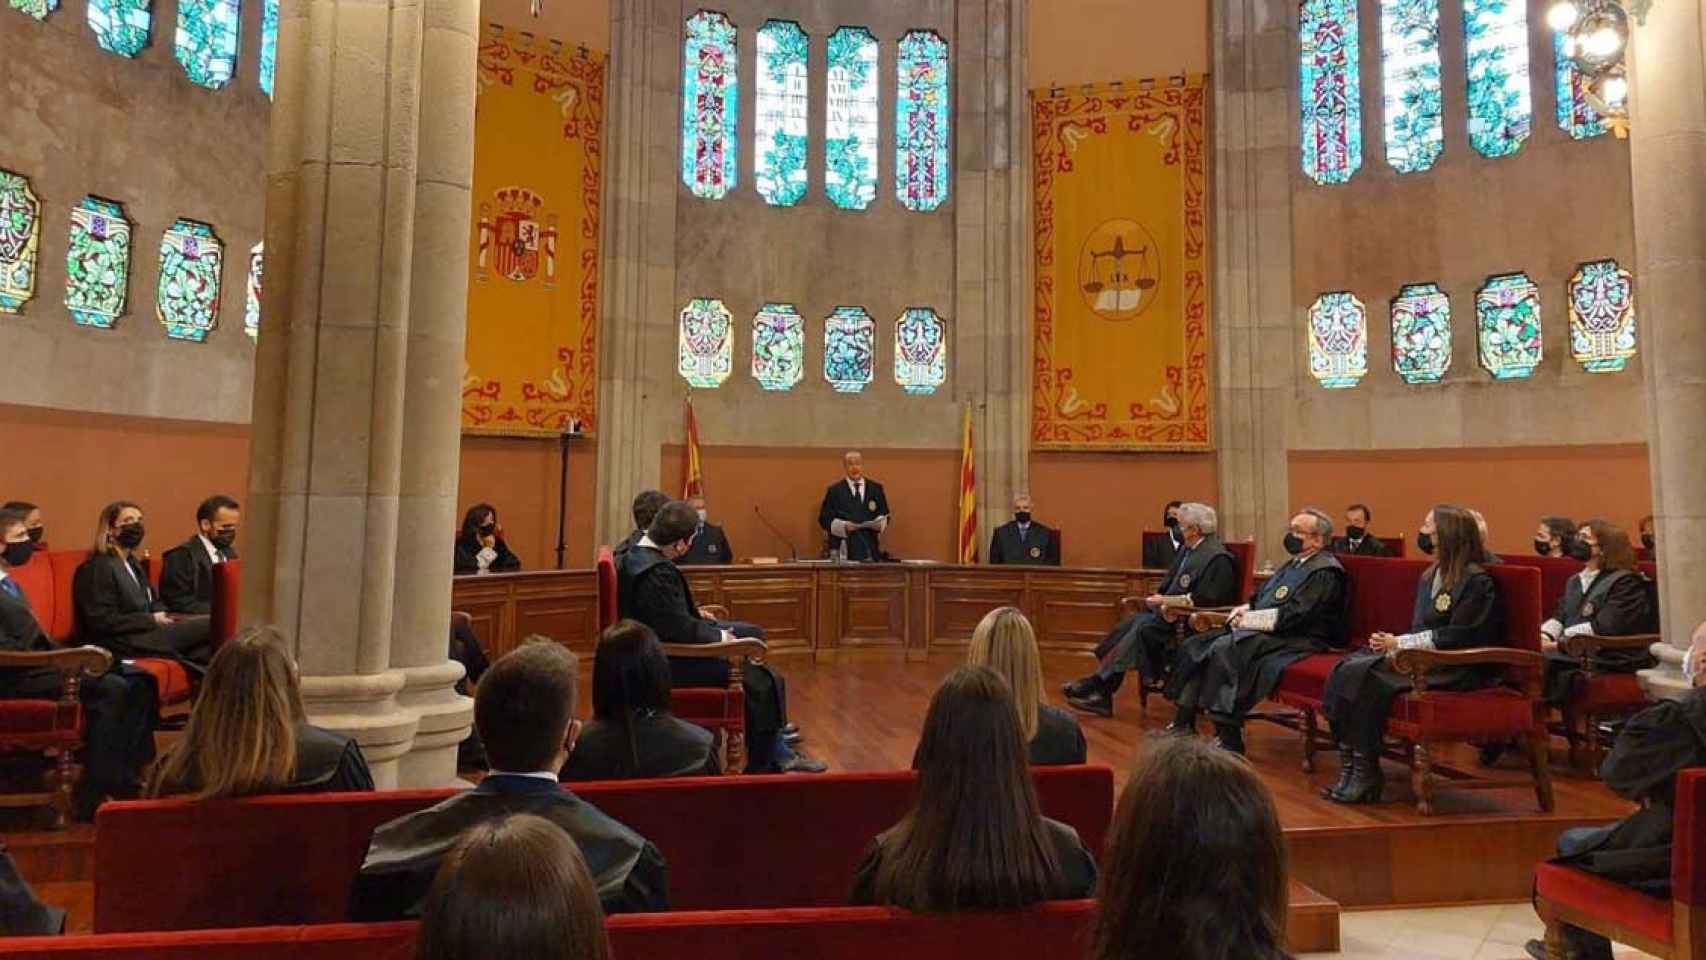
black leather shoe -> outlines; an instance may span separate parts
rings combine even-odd
[[[1083,696],[1068,695],[1067,700],[1070,706],[1081,711],[1102,717],[1111,718],[1114,713],[1111,698],[1099,691]]]
[[[1096,676],[1092,675],[1075,680],[1063,685],[1062,689],[1065,696],[1069,698],[1077,697],[1081,698],[1104,692],[1102,685]]]
[[[1530,939],[1525,944],[1525,950],[1529,957],[1534,958],[1534,960],[1550,960],[1544,941],[1540,939]]]
[[[779,766],[777,772],[784,773],[823,773],[829,768],[826,762],[809,757],[804,754],[796,753],[791,759]]]
[[[1190,725],[1182,724],[1176,720],[1169,723],[1155,733],[1159,737],[1185,737],[1194,736],[1197,732],[1194,724]]]
[[[1339,778],[1336,783],[1321,790],[1319,795],[1324,799],[1333,799],[1335,795],[1343,794],[1351,782],[1355,764],[1354,753],[1347,747],[1340,745],[1338,752],[1341,766]]]
[[[1221,724],[1216,724],[1215,744],[1220,748],[1239,755],[1245,755],[1246,748],[1242,735],[1241,727]]]

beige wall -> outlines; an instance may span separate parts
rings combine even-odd
[[[1205,0],[1032,0],[1028,84],[1032,87],[1200,72],[1209,70],[1209,3]]]

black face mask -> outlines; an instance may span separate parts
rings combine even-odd
[[[1587,544],[1578,539],[1573,539],[1565,546],[1564,553],[1571,558],[1585,562],[1590,559],[1593,550]]]
[[[1295,556],[1302,552],[1304,545],[1303,541],[1294,533],[1288,531],[1283,540],[1283,546],[1289,555]]]
[[[23,541],[6,543],[0,556],[8,566],[13,567],[21,566],[27,563],[33,555],[35,548],[35,543],[27,539]]]
[[[1021,524],[1027,524],[1031,522],[1031,513],[1028,511],[1020,511],[1015,513],[1015,520]]]
[[[236,529],[224,531],[215,530],[208,538],[215,548],[223,551],[231,548],[236,538]]]
[[[1178,526],[1178,517],[1169,515],[1165,518],[1164,523],[1165,526],[1170,529],[1176,529]]]
[[[1652,551],[1655,547],[1655,538],[1653,534],[1649,533],[1643,533],[1640,538],[1644,548]]]
[[[45,526],[37,526],[27,530],[28,537],[31,542],[38,544],[43,540],[45,533]]]
[[[1416,537],[1416,541],[1418,548],[1423,554],[1432,555],[1435,549],[1432,535],[1425,532],[1419,532]]]
[[[1537,538],[1533,542],[1534,549],[1536,554],[1542,556],[1549,556],[1551,553],[1550,541]]]
[[[487,523],[478,527],[478,532],[481,537],[494,536],[497,528],[495,523]]]
[[[1361,526],[1347,526],[1346,533],[1349,540],[1361,540],[1366,534],[1366,528]]]
[[[116,543],[127,549],[134,549],[142,543],[145,537],[145,526],[140,522],[119,526],[113,538]]]

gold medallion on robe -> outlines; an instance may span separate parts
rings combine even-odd
[[[1192,579],[1191,575],[1187,574],[1181,574],[1179,578],[1179,584],[1180,588],[1187,588],[1190,586]]]
[[[1291,593],[1289,585],[1281,585],[1275,592],[1274,596],[1276,600],[1281,601],[1285,600]]]
[[[1593,617],[1595,612],[1595,605],[1591,602],[1585,602],[1582,607],[1582,615],[1587,618]]]
[[[1452,604],[1452,600],[1451,595],[1447,592],[1443,592],[1435,597],[1434,605],[1437,612],[1442,613],[1448,612]]]
[[[870,511],[875,512],[878,506],[876,500],[872,500],[868,502],[867,506]]]
[[[1040,547],[1031,547],[1029,553],[1033,559],[1041,557],[1041,551]]]

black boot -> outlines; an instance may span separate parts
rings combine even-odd
[[[1354,754],[1352,778],[1343,791],[1336,792],[1329,797],[1332,801],[1347,804],[1379,803],[1384,784],[1379,754],[1371,755],[1358,751]]]
[[[1334,799],[1335,794],[1344,794],[1352,779],[1355,761],[1353,752],[1347,744],[1341,743],[1337,746],[1341,768],[1338,781],[1333,785],[1323,788],[1320,792],[1320,796],[1325,799]]]
[[[1242,729],[1240,725],[1228,724],[1217,722],[1215,726],[1216,732],[1215,742],[1220,748],[1239,755],[1245,755],[1246,749],[1242,735]]]
[[[1074,708],[1098,716],[1112,718],[1114,711],[1111,697],[1101,689],[1099,684],[1096,689],[1082,696],[1068,694],[1067,699],[1068,704]]]
[[[1103,684],[1097,675],[1093,674],[1064,684],[1062,688],[1063,694],[1067,697],[1085,697],[1104,692]]]

